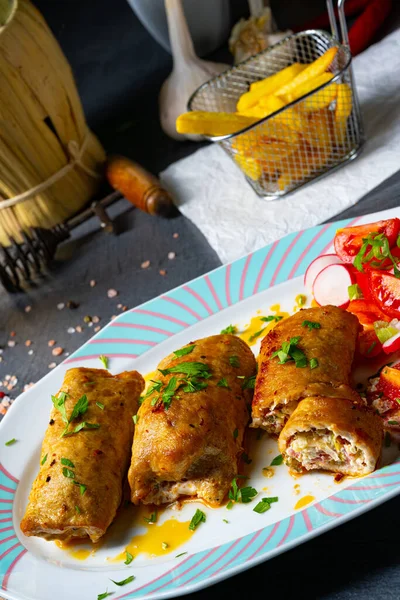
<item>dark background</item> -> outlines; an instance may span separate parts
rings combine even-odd
[[[34,287],[21,294],[9,295],[0,288],[0,347],[4,348],[0,365],[0,381],[8,374],[18,377],[18,382],[9,393],[13,399],[28,382],[34,382],[47,373],[52,362],[60,362],[63,357],[54,358],[47,342],[53,339],[67,352],[72,352],[94,333],[83,321],[86,315],[99,315],[102,327],[120,309],[118,303],[131,308],[219,265],[219,260],[195,226],[180,215],[170,221],[150,216],[135,209],[122,199],[111,211],[121,232],[117,238],[98,231],[98,224],[94,219],[77,229],[70,240],[63,244],[52,270]],[[109,153],[117,152],[133,158],[155,173],[200,147],[192,142],[176,142],[166,137],[160,129],[158,118],[158,91],[171,69],[171,57],[152,38],[142,26],[125,0],[71,0],[65,1],[37,0],[36,5],[41,10],[60,43],[74,71],[89,125],[97,134]],[[213,587],[190,595],[194,598],[218,599],[223,595],[237,598],[246,595],[278,595],[282,598],[320,598],[326,600],[382,599],[389,600],[400,598],[400,546],[397,540],[400,523],[398,500],[394,499],[382,506],[300,547]],[[325,1],[277,0],[271,3],[279,28],[294,27],[320,13],[325,7]],[[362,203],[345,214],[349,216],[374,211],[378,197],[380,208],[399,205],[400,195],[399,175],[396,175],[368,195]],[[231,0],[232,24],[247,13],[247,1]],[[207,58],[227,62],[232,60],[224,46]],[[57,304],[73,300],[79,304],[79,308],[58,310]],[[82,333],[67,334],[68,327],[83,326]],[[112,300],[107,297],[108,288],[115,288],[119,295]],[[29,356],[25,340],[31,340],[34,353]],[[150,259],[150,267],[142,270],[141,263]],[[174,261],[167,258],[170,251],[177,253]],[[7,346],[9,338],[17,343],[12,349]],[[91,278],[97,281],[96,288],[89,285]],[[166,276],[158,274],[160,269],[166,269]],[[27,305],[32,307],[28,314],[24,311]]]

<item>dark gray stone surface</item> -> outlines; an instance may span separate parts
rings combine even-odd
[[[93,219],[74,231],[72,238],[62,245],[52,270],[27,294],[9,295],[0,289],[0,347],[5,347],[0,366],[0,381],[8,374],[17,375],[19,382],[11,394],[14,398],[26,383],[37,380],[49,371],[48,364],[62,360],[53,357],[47,343],[52,339],[67,352],[73,352],[94,333],[82,320],[87,315],[100,316],[102,326],[115,314],[119,314],[118,303],[131,308],[219,265],[219,260],[196,227],[181,215],[169,220],[152,217],[134,209],[124,199],[110,209],[121,231],[116,238],[99,231],[98,223]],[[37,5],[42,8],[74,67],[90,124],[94,127],[108,151],[125,153],[155,172],[199,147],[191,142],[177,143],[163,135],[158,124],[157,97],[159,86],[170,70],[170,57],[150,37],[140,25],[126,3],[121,0],[110,2],[77,1],[53,3],[48,0],[38,0]],[[384,505],[281,556],[206,590],[190,594],[194,598],[216,599],[221,597],[270,596],[332,600],[376,599],[397,600],[400,596],[400,547],[396,538],[400,523],[397,498]],[[339,217],[349,217],[400,205],[400,172]],[[56,304],[70,300],[79,303],[79,308],[58,310]],[[67,334],[68,327],[83,326],[83,333]],[[120,292],[115,299],[106,297],[110,287]],[[228,60],[227,53],[223,50],[218,53],[218,60]],[[142,270],[141,262],[150,260],[150,267]],[[17,342],[14,348],[7,348],[9,338]],[[168,260],[168,252],[176,252],[175,260]],[[90,279],[98,281],[96,287],[90,288]],[[27,339],[33,341],[29,350],[24,344]],[[166,276],[159,275],[160,269],[166,269]],[[33,307],[29,313],[24,312],[27,305]]]

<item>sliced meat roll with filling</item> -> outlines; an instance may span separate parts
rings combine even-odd
[[[352,314],[334,306],[325,306],[300,310],[290,317],[280,322],[262,340],[258,361],[259,367],[252,406],[252,422],[251,427],[264,429],[273,435],[278,435],[301,399],[310,396],[342,397],[357,400],[359,396],[351,389],[351,368],[355,350],[357,337],[360,326],[357,318]]]
[[[308,397],[300,402],[283,429],[279,437],[279,448],[288,467],[295,473],[302,473],[314,470],[322,470],[341,473],[345,475],[356,476],[366,475],[374,470],[381,452],[383,432],[382,422],[379,416],[367,406],[342,398],[318,397]]]

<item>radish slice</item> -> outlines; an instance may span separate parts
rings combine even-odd
[[[354,284],[356,280],[353,271],[343,264],[331,264],[323,269],[317,276],[314,281],[313,290],[314,299],[320,306],[329,305],[333,305],[342,308],[346,308],[349,303],[349,296],[348,289],[350,285]]]
[[[398,333],[398,334],[388,339],[382,346],[383,351],[387,354],[390,354],[399,350],[400,350],[400,333]]]
[[[318,257],[311,262],[306,271],[304,277],[304,284],[311,292],[316,277],[324,268],[330,265],[337,264],[343,264],[340,258],[335,254],[326,254]]]

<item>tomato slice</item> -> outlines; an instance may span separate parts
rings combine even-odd
[[[385,314],[384,314],[376,304],[370,301],[363,299],[356,300],[351,300],[346,310],[356,315],[362,325],[367,326],[372,326],[375,321],[388,321],[392,320]]]
[[[382,311],[388,316],[400,319],[400,280],[393,275],[382,271],[369,270],[368,276],[370,291],[374,301]]]
[[[334,245],[336,253],[343,262],[352,263],[355,257],[360,250],[363,243],[363,239],[372,233],[384,233],[388,239],[391,248],[395,248],[400,229],[400,219],[394,218],[364,225],[349,227],[337,230],[334,241]]]
[[[368,358],[372,358],[378,356],[382,351],[382,346],[374,330],[372,329],[366,329],[360,333],[358,337],[357,350],[363,357]]]

